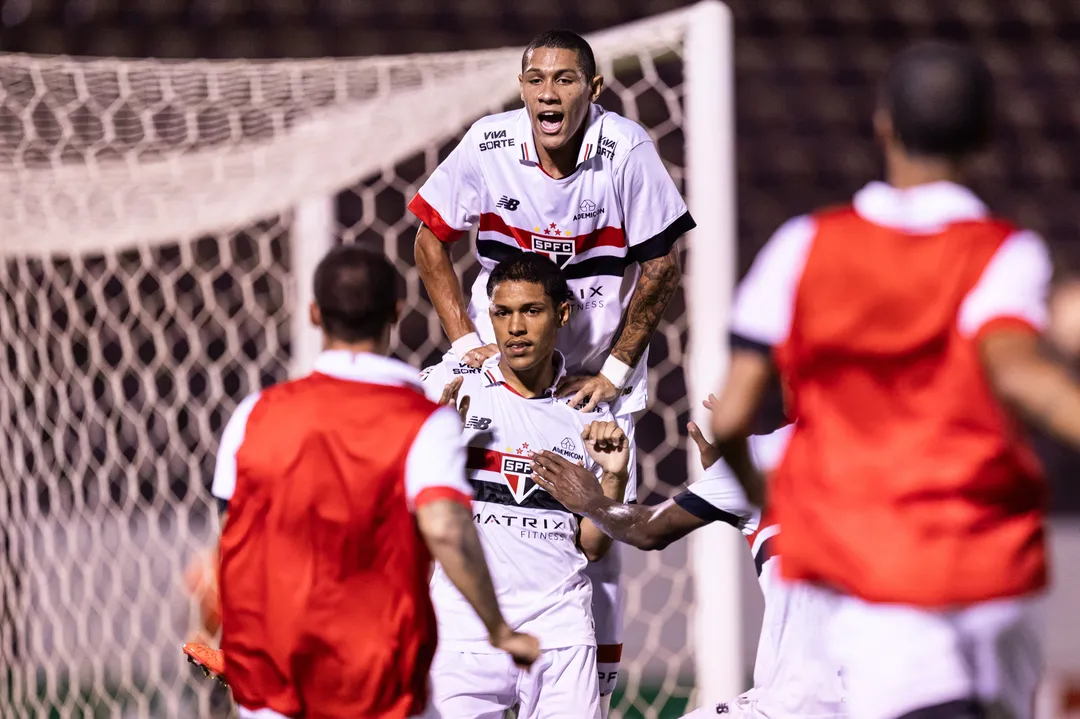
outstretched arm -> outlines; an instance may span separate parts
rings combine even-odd
[[[555,452],[543,451],[533,456],[533,479],[572,512],[584,516],[607,536],[642,549],[650,550],[661,549],[706,523],[670,500],[655,507],[625,504],[607,497],[593,474],[581,466],[569,462]]]
[[[980,356],[992,388],[1000,400],[1074,448],[1080,448],[1080,383],[1063,367],[1045,355],[1034,332],[1026,329],[1004,329],[988,334],[980,343]]]

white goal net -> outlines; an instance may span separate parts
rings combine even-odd
[[[414,219],[404,205],[475,118],[516,104],[519,50],[315,61],[192,61],[104,60],[0,55],[0,338],[0,533],[0,716],[157,717],[229,716],[228,697],[184,664],[179,649],[192,627],[193,613],[181,577],[188,560],[213,541],[217,514],[209,490],[218,435],[240,399],[263,386],[286,379],[300,356],[312,354],[311,335],[298,331],[312,258],[333,242],[367,243],[392,257],[406,279],[408,308],[395,339],[394,354],[418,367],[433,362],[448,346],[413,266]],[[627,556],[628,611],[622,681],[613,716],[678,717],[694,686],[693,575],[685,546],[668,552]],[[720,17],[716,3],[658,17],[590,36],[607,84],[600,103],[645,125],[678,184],[687,185],[687,37],[699,19]],[[652,343],[651,410],[638,427],[644,501],[670,496],[688,476],[684,440],[695,388],[687,385],[692,299],[680,291]],[[296,220],[312,200],[328,210],[326,226]],[[464,242],[457,245],[456,266],[469,282],[477,270]],[[715,228],[710,242],[730,243],[729,228]],[[700,225],[712,212],[690,205]],[[722,305],[702,315],[722,323]]]

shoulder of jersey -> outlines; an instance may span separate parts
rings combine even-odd
[[[569,403],[573,396],[556,398],[556,403],[564,408],[566,412],[571,413],[580,420],[582,426],[595,421],[614,421],[614,417],[607,403],[600,403],[592,410],[586,413],[576,408],[570,407]]]
[[[513,137],[515,126],[521,116],[523,108],[485,116],[475,121],[468,130],[466,136],[470,140],[476,138],[484,139],[486,132],[488,137],[494,137],[501,132],[506,133],[498,137]]]
[[[615,112],[606,111],[601,119],[602,124],[600,145],[602,149],[608,149],[614,165],[618,165],[633,148],[651,139],[646,130],[638,123]]]

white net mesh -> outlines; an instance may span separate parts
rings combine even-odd
[[[0,55],[0,314],[5,357],[0,364],[0,523],[4,537],[1,578],[0,666],[5,667],[0,716],[186,717],[228,715],[228,698],[188,670],[179,653],[192,617],[179,577],[190,556],[208,544],[216,525],[209,489],[218,434],[243,395],[287,377],[296,283],[311,281],[291,274],[291,208],[312,195],[336,194],[339,241],[371,243],[395,259],[407,280],[407,305],[394,353],[417,366],[434,361],[447,345],[412,264],[415,221],[404,205],[473,119],[514,102],[519,49],[492,52],[308,62],[176,62],[81,60]],[[686,618],[693,598],[684,550],[627,556],[629,601],[622,692],[616,699],[614,716],[678,717],[692,669]],[[682,44],[688,13],[675,13],[591,37],[608,86],[600,102],[648,127],[677,183],[683,183]],[[687,477],[682,438],[689,410],[681,364],[688,330],[680,293],[653,341],[650,381],[653,408],[639,425],[644,501],[669,495]],[[470,283],[477,270],[462,241],[456,266]]]

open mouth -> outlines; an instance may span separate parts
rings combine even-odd
[[[505,346],[507,353],[513,356],[519,356],[525,354],[532,346],[531,342],[521,341],[510,341],[512,342],[507,342]]]
[[[564,119],[564,114],[560,111],[542,111],[537,116],[541,131],[545,134],[552,135],[556,134],[561,130]]]

